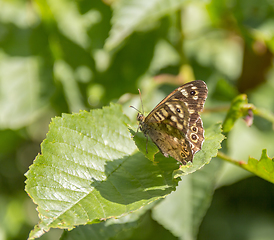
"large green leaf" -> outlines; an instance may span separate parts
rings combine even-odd
[[[129,119],[122,113],[120,105],[112,105],[99,110],[94,110],[90,112],[83,111],[77,114],[67,114],[53,119],[47,136],[41,146],[42,154],[37,157],[27,173],[26,191],[38,206],[40,222],[30,234],[30,238],[35,238],[40,236],[51,228],[65,228],[70,229],[77,225],[84,224],[121,216],[136,210],[149,203],[165,196],[175,189],[178,181],[173,179],[172,173],[178,166],[174,159],[167,159],[161,155],[157,158],[157,165],[150,161],[137,151],[128,129]]]

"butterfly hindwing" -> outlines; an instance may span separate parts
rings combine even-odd
[[[169,125],[168,124],[154,123],[152,128],[150,129],[150,133],[149,135],[153,142],[154,142],[165,157],[168,157],[169,155],[175,159],[185,164],[189,161],[191,161],[193,157],[192,152],[190,145],[188,141],[182,132],[176,128]]]
[[[204,141],[204,132],[201,118],[199,117],[195,123],[190,126],[188,131],[186,137],[190,143],[190,145],[192,152],[193,155],[198,151],[201,149],[203,141]]]

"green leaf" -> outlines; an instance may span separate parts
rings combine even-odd
[[[149,137],[145,137],[145,135],[144,134],[139,132],[137,133],[132,130],[131,129],[131,133],[134,137],[134,140],[136,145],[140,151],[141,152],[150,160],[153,162],[154,162],[154,158],[155,154],[159,152],[159,150],[158,148],[152,141]]]
[[[77,225],[101,221],[110,218],[125,215],[165,196],[175,189],[178,181],[173,179],[172,173],[178,166],[175,160],[168,161],[164,156],[159,156],[157,166],[145,158],[137,149],[128,130],[129,119],[122,114],[121,105],[113,105],[89,112],[83,111],[76,114],[65,114],[52,120],[47,136],[41,146],[41,154],[37,157],[27,173],[26,190],[29,195],[38,206],[40,222],[30,234],[30,238],[35,238],[40,236],[51,228],[62,228],[71,229]]]
[[[246,95],[244,94],[240,94],[242,95],[238,95],[232,102],[229,110],[223,124],[223,132],[229,132],[233,127],[237,119],[247,115],[249,109],[253,109],[254,107],[253,105],[249,104],[248,105],[248,100]]]
[[[110,35],[105,44],[106,49],[111,50],[118,46],[120,44],[130,35],[135,31],[142,26],[147,26],[152,24],[164,16],[170,13],[174,14],[175,11],[181,8],[186,1],[184,0],[168,0],[170,1],[160,0],[149,1],[143,0],[124,0],[122,1],[118,1],[114,6],[112,22],[113,26],[110,32]]]
[[[260,160],[254,159],[256,158],[249,157],[248,162],[249,163],[239,162],[239,163],[243,168],[249,171],[266,180],[270,182],[274,183],[274,158],[272,158],[272,159],[267,156],[267,152],[265,148],[262,152],[262,154]]]
[[[221,170],[222,162],[217,160],[218,161],[213,161],[200,170],[190,175],[183,176],[175,192],[174,192],[169,195],[155,207],[152,210],[152,214],[153,218],[176,236],[183,240],[186,239],[195,239],[198,232],[199,226],[207,210],[210,205],[213,194],[216,181],[220,170]]]

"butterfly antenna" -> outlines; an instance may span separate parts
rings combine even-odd
[[[140,113],[142,112],[133,106],[129,106],[134,109],[138,112]]]
[[[141,93],[140,89],[138,89],[141,103],[142,109],[142,113],[144,113],[144,111],[142,99]]]
[[[142,100],[141,93],[140,89],[138,89],[141,102],[142,110],[142,112],[133,106],[129,106],[134,109],[140,113],[143,114],[144,112],[143,104]]]

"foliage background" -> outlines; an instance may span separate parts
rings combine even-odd
[[[205,127],[224,119],[230,102],[240,93],[246,93],[250,102],[259,108],[274,112],[274,74],[273,63],[274,41],[274,5],[272,1],[223,0],[203,1],[162,0],[146,1],[135,0],[121,1],[49,1],[16,1],[0,0],[0,149],[0,239],[26,239],[30,231],[38,221],[36,207],[24,191],[25,173],[40,149],[40,144],[45,137],[52,117],[85,109],[97,108],[116,101],[124,105],[124,112],[133,120],[137,113],[127,107],[132,104],[140,109],[140,101],[137,95],[137,89],[141,88],[145,110],[149,111],[167,94],[185,81],[201,79],[207,83],[210,92],[206,105],[206,111],[202,116]],[[248,172],[223,162],[215,186],[216,190],[212,203],[200,227],[198,239],[272,239],[274,219],[274,189],[273,184],[252,176]],[[269,157],[274,157],[274,136],[271,123],[260,117],[255,117],[253,125],[249,128],[239,119],[223,145],[223,149],[231,158],[247,161],[249,155],[259,159],[262,149],[266,147]],[[144,239],[144,235],[148,239],[156,232],[166,239],[178,239],[157,222],[149,210],[136,224],[128,239]],[[48,239],[58,239],[62,230],[52,230],[41,238]],[[216,158],[211,161],[222,161]]]

